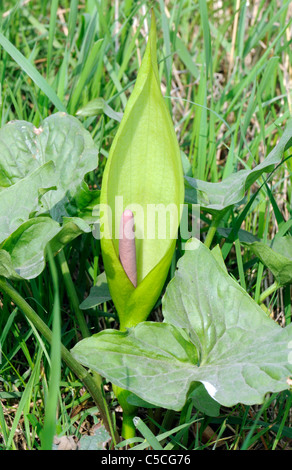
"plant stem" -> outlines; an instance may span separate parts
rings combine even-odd
[[[112,437],[114,444],[116,443],[117,437],[114,432],[108,408],[102,392],[102,379],[98,374],[92,375],[77,361],[74,358],[70,352],[65,346],[61,344],[61,357],[67,365],[85,386],[95,402],[98,408],[105,427]],[[5,279],[0,277],[0,290],[4,293],[6,293],[51,345],[52,340],[52,332],[49,328],[26,301]]]
[[[212,221],[208,230],[204,243],[209,249],[210,247],[212,242],[219,224],[224,214],[222,213],[225,211],[221,211],[215,216],[213,216]]]
[[[270,286],[260,295],[258,303],[261,304],[267,297],[271,295],[280,287],[277,281],[276,281]]]
[[[64,253],[64,249],[58,253],[58,256],[61,269],[66,287],[68,296],[75,314],[83,338],[91,336],[83,313],[79,307],[80,302],[79,301],[76,291]]]

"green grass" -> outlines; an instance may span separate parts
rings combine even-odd
[[[263,0],[250,3],[226,0],[219,2],[170,0],[153,2],[157,20],[159,72],[166,101],[170,109],[181,148],[188,157],[193,177],[215,182],[242,168],[250,168],[259,163],[274,146],[291,114],[292,92],[292,15],[290,3]],[[59,110],[68,110],[72,115],[96,98],[103,98],[114,112],[123,112],[134,82],[145,47],[151,2],[125,0],[117,1],[2,1],[0,6],[0,126],[13,119],[24,119],[37,125],[43,118]],[[99,241],[84,235],[70,244],[60,258],[50,262],[37,279],[13,285],[55,334],[52,349],[47,341],[6,294],[0,294],[0,337],[1,353],[0,376],[0,449],[32,449],[49,448],[54,435],[80,437],[90,433],[100,415],[95,403],[80,381],[64,361],[54,369],[50,366],[60,359],[59,335],[64,346],[69,349],[82,337],[116,325],[114,307],[111,302],[85,312],[85,319],[78,305],[86,296],[102,268]],[[251,407],[239,405],[231,409],[223,408],[217,418],[204,415],[188,405],[180,412],[140,409],[134,448],[174,449],[291,449],[291,393],[287,391],[267,397],[263,405]],[[226,213],[219,226],[237,230],[241,227],[262,238],[274,236],[278,230],[283,234],[291,230],[291,201],[292,159],[280,166],[265,185],[262,178],[252,187],[243,204]],[[215,230],[209,240],[211,245],[220,244],[230,274],[257,300],[274,282],[271,274],[242,247],[237,237],[233,241],[225,240]],[[87,177],[91,187],[100,187],[106,157],[119,123],[100,109],[96,115],[79,117],[83,124],[91,133],[100,152],[99,169]],[[291,289],[289,285],[264,299],[269,314],[283,326],[291,321]],[[118,433],[121,427],[121,415],[111,388],[107,385],[104,391]],[[212,220],[202,213],[201,236],[204,240]],[[161,320],[160,304],[150,318]]]

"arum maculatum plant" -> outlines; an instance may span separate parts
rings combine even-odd
[[[129,439],[134,433],[133,421],[140,398],[148,407],[155,406],[178,411],[191,402],[202,412],[202,401],[207,402],[208,413],[212,408],[216,413],[221,405],[229,407],[239,403],[249,405],[263,403],[266,393],[288,390],[292,373],[292,323],[283,328],[265,314],[263,310],[229,274],[224,262],[224,251],[217,246],[209,249],[223,214],[241,201],[248,188],[264,173],[270,171],[281,161],[283,154],[292,144],[292,127],[290,123],[278,144],[264,161],[254,169],[238,172],[225,181],[213,184],[187,178],[185,201],[189,203],[198,203],[214,217],[204,244],[195,238],[188,241],[185,253],[178,262],[175,275],[168,285],[162,301],[163,323],[146,321],[163,288],[173,256],[180,219],[180,209],[184,201],[184,183],[180,152],[171,120],[160,90],[156,52],[156,33],[155,20],[153,14],[148,43],[135,86],[110,151],[103,177],[100,201],[102,235],[101,240],[102,255],[110,293],[116,307],[121,330],[105,330],[79,342],[72,350],[72,355],[84,365],[101,374],[113,383],[114,390],[124,412],[122,436]],[[163,237],[152,213],[165,221],[167,211],[170,215]]]

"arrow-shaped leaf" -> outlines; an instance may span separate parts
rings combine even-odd
[[[168,286],[163,302],[163,311],[166,323],[158,323],[144,322],[125,332],[109,330],[79,342],[73,349],[73,354],[80,362],[104,375],[115,384],[131,391],[147,401],[155,405],[178,410],[185,404],[192,382],[202,382],[209,394],[222,405],[231,406],[237,403],[254,404],[263,402],[266,392],[277,392],[289,388],[287,380],[292,373],[292,325],[282,328],[266,315],[263,311],[222,267],[208,249],[196,239],[189,241],[189,248],[179,262],[175,277]]]

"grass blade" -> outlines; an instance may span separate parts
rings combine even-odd
[[[47,58],[47,78],[49,77],[49,73],[52,59],[53,45],[55,33],[56,21],[58,5],[58,0],[53,0],[51,4],[50,20],[49,33],[48,47]]]
[[[34,82],[43,92],[49,99],[59,111],[66,112],[66,109],[62,102],[60,101],[55,92],[50,86],[47,82],[37,70],[15,46],[0,32],[0,44],[3,48],[14,60],[20,67]]]
[[[48,396],[46,404],[44,426],[41,435],[41,446],[42,450],[51,450],[56,427],[56,413],[57,409],[59,392],[61,369],[61,333],[60,310],[59,286],[56,266],[50,250],[48,250],[48,256],[52,275],[54,290],[53,320],[51,354],[51,371]]]
[[[163,450],[163,448],[157,439],[152,432],[140,418],[136,417],[135,419],[134,417],[134,423],[137,429],[143,436],[147,441],[149,445],[154,449],[152,450]]]

